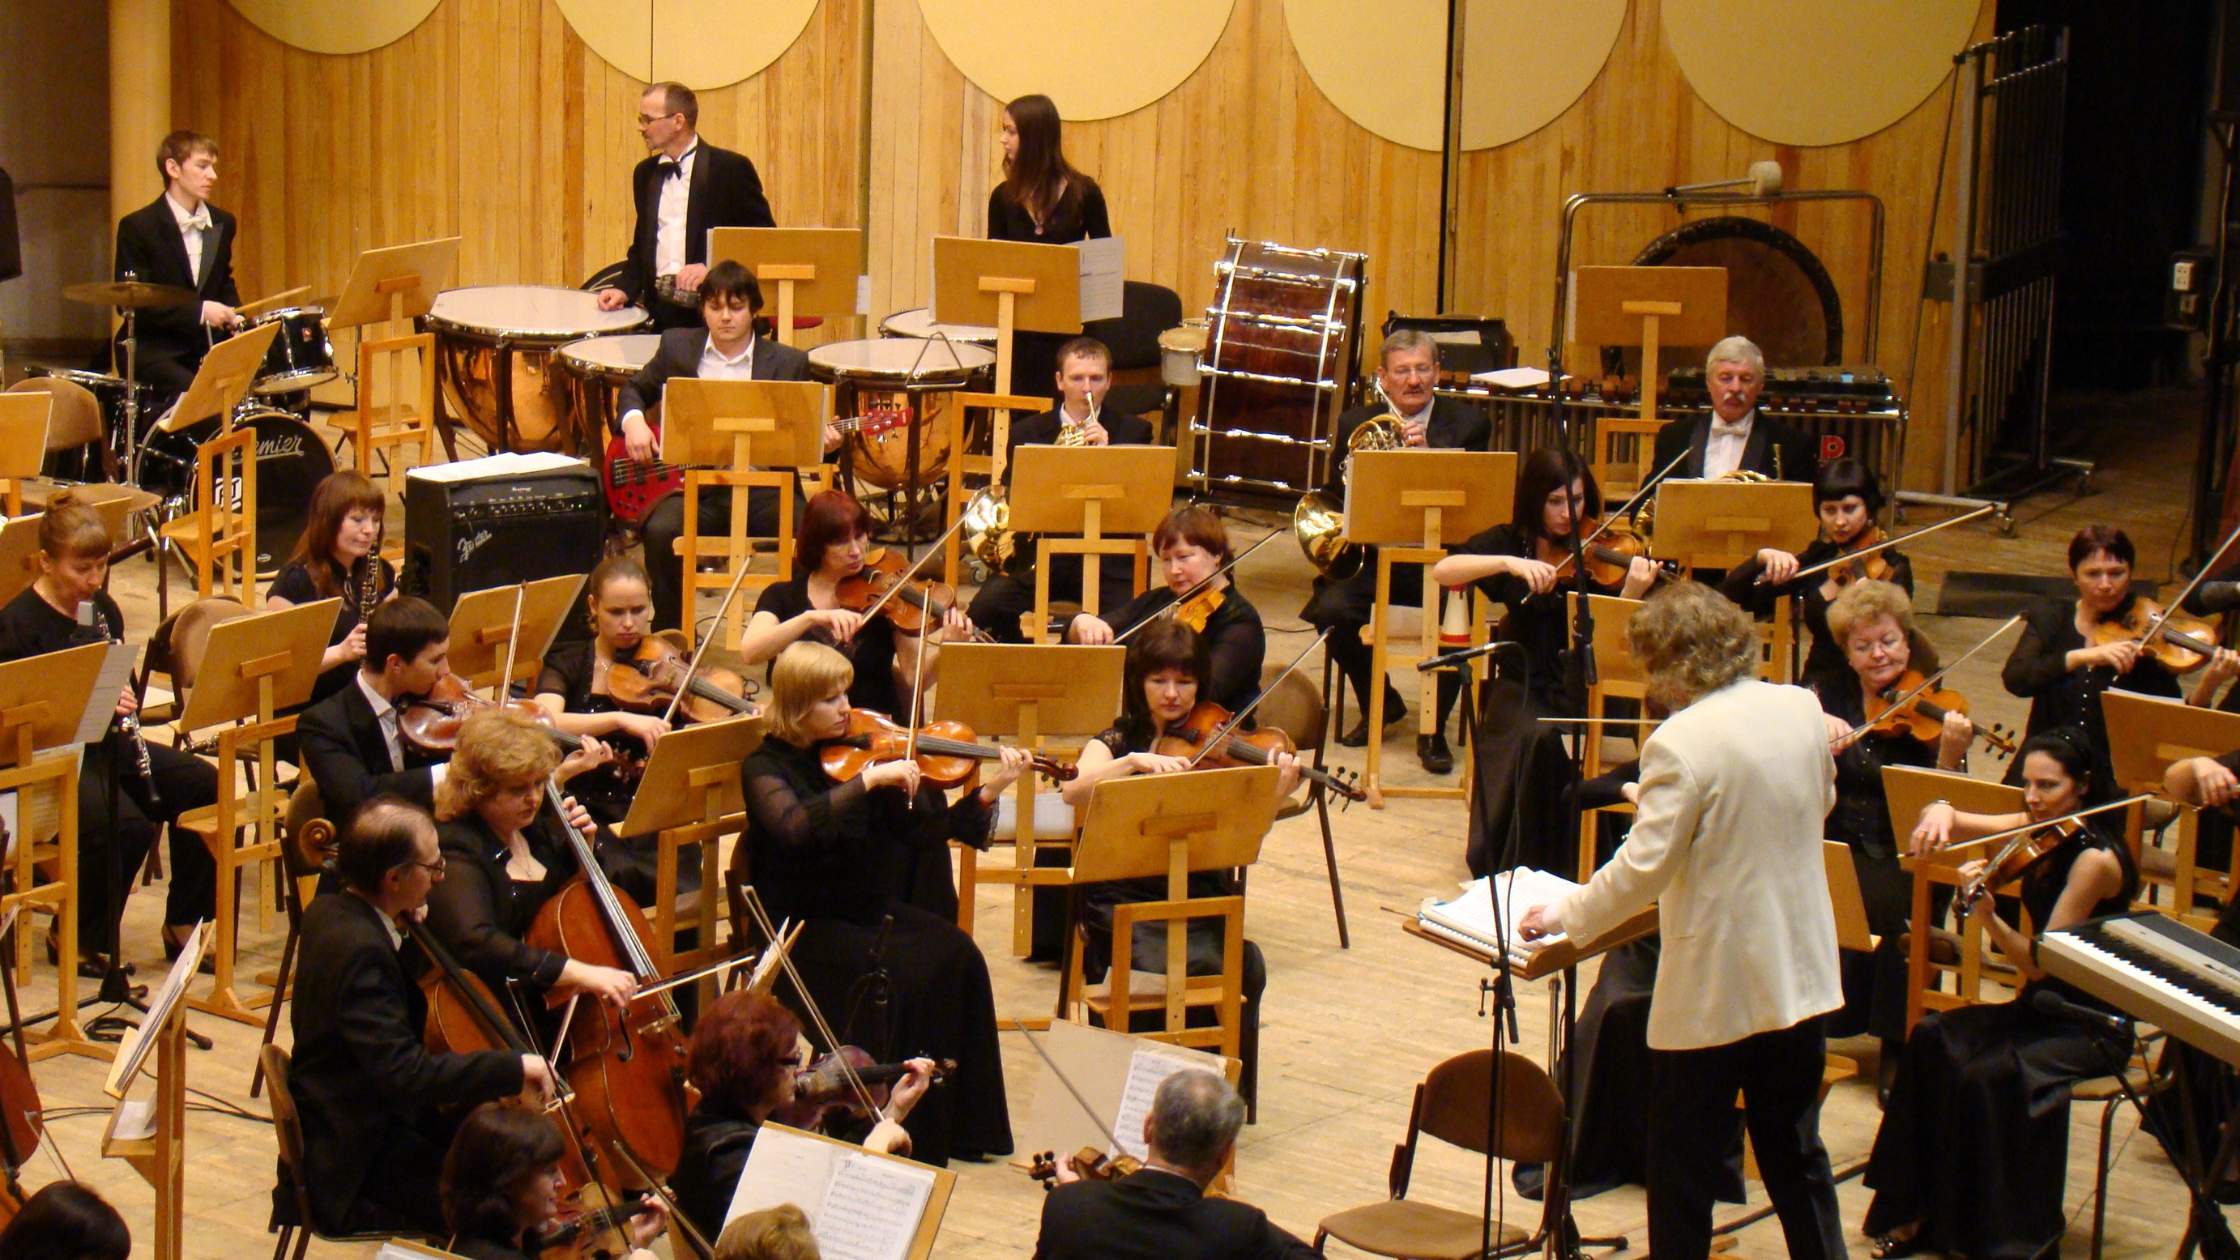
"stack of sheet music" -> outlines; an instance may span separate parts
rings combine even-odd
[[[1574,882],[1537,869],[1519,868],[1495,877],[1482,877],[1463,886],[1460,894],[1448,902],[1426,897],[1418,909],[1418,923],[1426,930],[1493,957],[1500,957],[1502,935],[1497,935],[1492,893],[1498,890],[1509,957],[1519,962],[1528,960],[1538,951],[1563,938],[1561,933],[1526,942],[1517,930],[1517,923],[1531,908],[1555,902],[1581,887]]]

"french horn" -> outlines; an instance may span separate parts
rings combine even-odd
[[[1322,490],[1305,494],[1293,511],[1292,532],[1304,556],[1321,574],[1334,581],[1345,581],[1360,572],[1366,557],[1364,547],[1344,540],[1346,520],[1342,505]],[[1350,485],[1353,455],[1366,451],[1398,450],[1405,446],[1401,417],[1393,409],[1378,380],[1370,378],[1370,394],[1387,409],[1362,421],[1348,438],[1345,482]]]

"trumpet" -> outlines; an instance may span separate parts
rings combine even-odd
[[[1087,428],[1096,422],[1101,408],[1099,399],[1093,392],[1088,399],[1088,414],[1085,420],[1076,423],[1062,403],[1059,408],[1061,428],[1053,445],[1062,447],[1080,447],[1087,443]]]
[[[1292,516],[1292,532],[1305,557],[1326,577],[1342,582],[1359,573],[1366,559],[1366,549],[1343,539],[1346,521],[1342,505],[1322,490],[1303,495]],[[1354,429],[1347,442],[1344,483],[1350,487],[1352,456],[1364,451],[1402,450],[1406,445],[1401,420],[1376,378],[1370,379],[1370,392],[1375,401],[1384,405],[1385,410],[1366,419]]]

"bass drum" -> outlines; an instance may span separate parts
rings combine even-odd
[[[1215,298],[1198,367],[1203,376],[1192,475],[1203,491],[1290,499],[1323,483],[1333,453],[1329,447],[1350,385],[1357,347],[1363,255],[1323,249],[1302,249],[1228,238],[1226,254],[1215,265]]]
[[[1843,320],[1841,298],[1821,261],[1795,236],[1769,223],[1739,216],[1721,216],[1691,222],[1650,242],[1633,260],[1634,265],[1726,267],[1729,275],[1728,328],[1760,346],[1769,367],[1800,367],[1843,363]],[[1660,352],[1660,377],[1679,367],[1702,367],[1701,349],[1668,347]],[[1625,372],[1638,378],[1639,350],[1625,351]]]
[[[288,559],[303,531],[313,490],[334,471],[333,457],[311,428],[291,414],[267,408],[247,412],[236,417],[235,426],[251,428],[256,434],[258,505],[256,531],[257,573],[273,573]],[[143,453],[141,486],[185,507],[191,506],[197,451],[202,444],[220,435],[220,422],[213,418],[171,433],[152,433]],[[223,489],[231,506],[239,507],[240,485],[232,480]]]

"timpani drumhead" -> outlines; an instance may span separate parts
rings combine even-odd
[[[648,319],[644,311],[630,305],[615,311],[600,310],[595,293],[557,286],[497,285],[450,289],[436,295],[428,317],[430,323],[444,329],[477,334],[493,339],[502,334],[510,340],[564,344],[582,338],[625,331],[642,325]]]
[[[1762,349],[1769,366],[1789,367],[1839,364],[1844,361],[1842,304],[1834,283],[1816,255],[1793,235],[1768,223],[1738,216],[1722,216],[1691,222],[1650,242],[1634,260],[1634,265],[1719,266],[1729,272],[1728,330],[1749,338]],[[1660,354],[1666,371],[1683,366],[1701,366],[1701,349],[1673,349]],[[1638,362],[1637,350],[1629,358],[1629,365]]]
[[[559,357],[568,371],[580,377],[626,379],[634,375],[650,361],[658,349],[661,338],[659,333],[631,333],[618,335],[589,337],[568,343],[558,350]]]
[[[952,340],[991,346],[996,342],[998,330],[992,326],[940,323],[933,322],[930,306],[899,311],[881,321],[880,332],[884,338],[932,338],[937,331]]]
[[[807,353],[813,371],[829,379],[849,379],[898,385],[904,381],[961,382],[977,372],[992,368],[997,358],[994,351],[978,345],[899,337],[835,342],[813,348]]]

